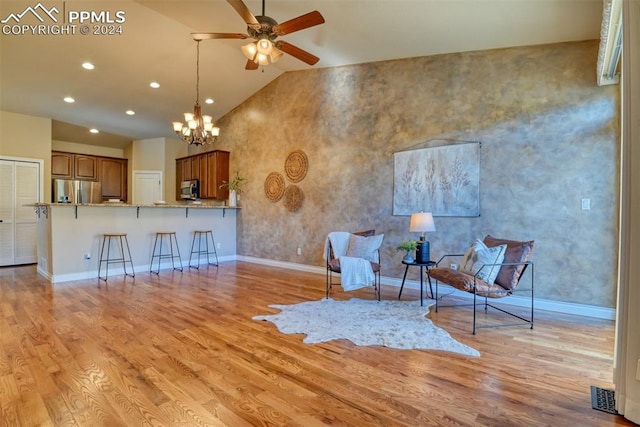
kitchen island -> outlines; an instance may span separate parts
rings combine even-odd
[[[219,261],[234,260],[236,256],[236,223],[238,208],[233,207],[189,204],[133,205],[122,203],[105,203],[101,204],[33,204],[37,217],[37,272],[55,283],[98,277],[98,264],[103,233],[126,233],[136,274],[148,272],[156,232],[175,231],[183,265],[187,269],[194,230],[212,230],[214,237]],[[122,268],[115,264],[109,266],[109,276],[122,274]],[[171,261],[167,260],[160,265],[162,269],[171,268]]]

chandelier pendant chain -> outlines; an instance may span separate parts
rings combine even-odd
[[[196,104],[199,105],[199,50],[200,40],[197,40],[197,49],[196,70]]]
[[[193,114],[189,113],[184,114],[186,124],[179,122],[173,122],[174,132],[184,141],[190,144],[199,145],[210,144],[217,140],[220,130],[213,122],[212,116],[207,115],[203,115],[199,103],[199,82],[200,78],[199,69],[199,62],[200,54],[199,45],[201,40],[195,39],[197,55],[196,56],[196,99],[194,107]]]

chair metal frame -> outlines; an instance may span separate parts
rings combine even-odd
[[[534,329],[534,263],[530,261],[505,263],[489,264],[484,264],[473,277],[474,282],[472,290],[463,290],[444,282],[443,283],[459,290],[473,294],[473,303],[453,304],[443,305],[439,304],[438,286],[439,280],[435,279],[435,310],[437,314],[439,308],[467,306],[473,306],[473,323],[472,332],[475,336],[477,329],[525,325],[530,325],[530,329]],[[497,266],[520,266],[524,266],[518,277],[517,285],[514,289],[510,289],[485,291],[478,290],[476,285],[480,271],[486,267]],[[516,293],[530,293],[531,298],[530,309],[530,317],[528,318],[489,303],[489,298],[496,299],[510,296]],[[507,323],[487,325],[478,325],[476,309],[479,305],[478,297],[484,298],[484,308],[486,313],[490,307],[520,320],[520,322]],[[520,285],[522,278],[530,266],[530,287],[522,289]],[[465,254],[445,254],[436,262],[436,267],[440,266],[444,259],[454,257],[461,257]],[[495,296],[496,292],[500,294],[505,293],[501,297]]]
[[[333,281],[332,277],[333,273],[340,273],[331,269],[330,262],[333,258],[333,250],[331,246],[331,242],[329,240],[329,252],[326,257],[326,298],[329,299],[329,293],[332,288]],[[381,299],[381,260],[380,251],[378,248],[376,251],[377,264],[379,265],[378,272],[374,271],[374,291],[376,292],[377,300],[380,301]],[[357,232],[352,234],[364,236],[368,236],[375,235],[375,230],[370,230],[366,232]]]

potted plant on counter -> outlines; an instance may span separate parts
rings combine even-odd
[[[403,242],[395,248],[399,251],[403,250],[407,252],[406,253],[403,259],[403,262],[408,263],[412,263],[414,262],[414,258],[411,252],[416,250],[417,246],[417,242],[414,240],[410,240],[405,242]]]
[[[229,183],[220,184],[220,188],[229,188],[229,204],[228,202],[229,207],[237,207],[237,196],[242,193],[243,189],[242,188],[243,184],[246,179],[240,175],[239,171],[236,171],[235,177],[231,179]]]

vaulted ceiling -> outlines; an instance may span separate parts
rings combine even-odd
[[[82,24],[76,23],[76,33],[67,35],[19,34],[18,24],[42,24],[28,14],[3,24],[0,39],[0,110],[50,118],[54,120],[54,139],[121,147],[130,140],[172,136],[171,121],[180,120],[183,112],[192,110],[195,101],[196,45],[191,36],[191,32],[218,32],[247,33],[246,24],[226,0],[179,1],[175,0],[121,0],[116,2],[96,1],[42,1],[43,7],[59,9],[58,24],[67,26],[70,11],[108,12],[111,20],[124,16],[125,22],[114,25],[122,34],[80,34]],[[246,60],[240,50],[244,40],[204,40],[200,45],[200,99],[205,112],[218,119],[284,72],[457,52],[594,39],[599,39],[603,0],[266,0],[266,14],[280,23],[316,9],[326,18],[324,24],[279,37],[321,58],[313,67],[285,54],[279,62],[251,71],[244,70]],[[37,1],[3,0],[0,4],[0,21],[38,5]],[[254,15],[261,15],[262,1],[244,0]],[[85,61],[93,62],[95,69],[88,72],[80,66]],[[115,28],[89,24],[90,32]],[[90,126],[103,132],[97,136],[87,133]],[[154,80],[161,84],[159,89],[151,89],[148,84]],[[76,103],[68,104],[63,101],[64,96],[72,96]],[[50,29],[55,21],[45,19],[44,25]],[[216,101],[211,105],[203,105],[208,96]],[[132,117],[124,113],[129,109],[136,111]]]

